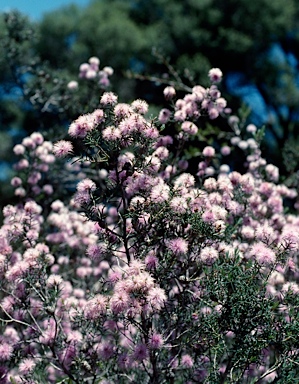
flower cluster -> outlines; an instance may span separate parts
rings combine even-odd
[[[230,111],[216,84],[221,80],[222,72],[216,68],[208,72],[212,85],[208,88],[197,85],[181,99],[176,100],[176,90],[171,85],[164,90],[164,96],[174,107],[160,111],[158,119],[147,118],[149,105],[141,99],[128,104],[118,102],[118,96],[111,92],[102,93],[98,107],[92,112],[82,115],[70,124],[68,132],[72,141],[60,140],[53,144],[45,140],[41,134],[35,133],[14,148],[16,154],[23,157],[15,166],[20,175],[11,179],[20,203],[6,206],[3,211],[4,220],[0,230],[0,363],[1,383],[56,383],[66,381],[77,383],[125,383],[129,382],[166,383],[211,383],[263,381],[290,372],[296,372],[296,362],[299,356],[298,339],[299,272],[298,265],[299,235],[299,219],[295,213],[285,210],[286,203],[297,199],[297,192],[279,183],[279,169],[262,158],[256,126],[242,124],[233,116],[229,116],[229,124],[234,126],[232,134],[223,145],[212,144],[204,146],[197,159],[198,169],[193,169],[180,150],[174,157],[174,142],[179,148],[198,133],[202,116],[212,120],[221,115],[226,117]],[[246,159],[246,172],[231,170],[222,160],[236,149],[242,150]],[[88,79],[99,76],[99,59],[91,58],[88,64],[80,66],[80,76]],[[162,135],[161,123],[174,128],[175,135]]]

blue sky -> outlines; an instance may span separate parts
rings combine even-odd
[[[51,11],[63,6],[68,5],[72,3],[76,4],[80,6],[85,6],[89,4],[91,0],[0,0],[0,12],[7,11],[13,9],[17,9],[22,12],[28,15],[32,20],[36,20],[40,19],[43,13]]]

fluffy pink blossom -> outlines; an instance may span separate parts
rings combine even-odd
[[[60,140],[54,144],[53,151],[54,155],[57,157],[63,157],[68,155],[72,153],[73,151],[73,146],[71,142],[69,141],[64,140]]]
[[[110,307],[112,312],[116,314],[118,314],[127,310],[129,306],[130,302],[130,300],[129,296],[126,292],[122,291],[123,292],[119,291],[115,293],[114,293],[110,300]]]
[[[0,361],[4,361],[9,360],[13,353],[13,347],[9,344],[5,342],[1,343],[0,344]]]
[[[157,287],[153,287],[148,293],[147,297],[147,301],[152,309],[156,311],[159,311],[164,305],[167,299],[165,292],[162,288]]]
[[[163,336],[161,334],[157,333],[153,333],[150,337],[148,343],[149,348],[152,349],[158,349],[162,347],[164,343]]]
[[[251,247],[249,251],[248,256],[256,260],[259,264],[263,266],[267,266],[272,264],[276,261],[276,257],[275,252],[268,247],[263,243],[262,242],[258,242]]]
[[[186,254],[188,251],[188,242],[185,240],[181,238],[177,238],[175,239],[174,239],[167,241],[167,248],[169,249],[176,255]]]
[[[68,132],[71,137],[78,138],[82,138],[86,137],[86,135],[94,129],[96,125],[95,116],[92,114],[85,114],[76,119],[70,126]]]
[[[198,127],[195,124],[191,122],[186,121],[184,122],[183,122],[181,127],[183,131],[191,135],[195,135],[198,131]]]
[[[193,366],[194,362],[192,358],[189,354],[186,354],[181,357],[181,365],[187,368],[191,368]]]
[[[36,363],[34,359],[30,358],[26,358],[20,363],[19,368],[19,372],[23,375],[27,375],[32,372],[36,365]]]
[[[206,265],[211,265],[219,258],[219,254],[217,250],[215,248],[208,246],[209,247],[205,247],[200,251],[199,258],[202,263]]]
[[[113,106],[117,104],[118,96],[112,92],[104,92],[100,100],[101,104],[105,106],[111,105]]]
[[[148,110],[149,107],[147,102],[143,100],[139,99],[135,100],[131,103],[131,105],[132,109],[136,112],[141,114],[145,114],[149,111]]]

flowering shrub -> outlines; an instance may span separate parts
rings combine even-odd
[[[113,92],[103,92],[96,110],[78,117],[69,127],[69,139],[48,142],[40,133],[34,133],[13,149],[21,158],[15,167],[20,174],[11,180],[20,203],[3,209],[4,221],[0,231],[0,310],[1,318],[0,357],[0,383],[255,383],[270,382],[293,383],[299,372],[298,306],[299,302],[298,268],[299,218],[284,206],[297,197],[297,192],[279,183],[279,170],[262,158],[259,146],[261,133],[252,125],[245,126],[237,117],[231,115],[217,86],[222,74],[218,68],[209,72],[211,87],[194,86],[180,99],[176,99],[176,89],[170,85],[163,93],[171,106],[162,110],[157,118],[148,117],[148,104],[140,99],[128,104],[120,102]],[[212,120],[221,115],[234,127],[230,141],[214,142],[202,148],[197,171],[193,172],[184,155],[184,145],[199,133],[202,116]],[[223,161],[236,147],[246,154],[246,172],[242,174],[229,168]],[[93,58],[81,71],[80,76],[89,79],[97,76],[98,62]],[[164,127],[173,135],[163,135]]]

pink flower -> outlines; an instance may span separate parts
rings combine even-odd
[[[19,368],[19,372],[24,375],[26,375],[32,372],[36,365],[36,362],[31,358],[26,358],[20,363]]]
[[[128,294],[126,292],[122,291],[117,291],[119,292],[114,293],[110,300],[110,307],[112,312],[116,314],[123,312],[128,309],[130,303],[130,299]]]
[[[53,151],[54,155],[57,157],[63,157],[67,155],[72,153],[73,149],[73,146],[71,142],[69,141],[64,140],[60,140],[54,144]]]
[[[117,104],[118,97],[112,92],[104,92],[100,100],[101,104],[105,106],[110,105],[114,106],[113,105]]]
[[[87,319],[91,319],[94,320],[98,318],[106,312],[107,302],[107,301],[106,297],[98,293],[95,297],[88,301],[84,309],[84,314]]]
[[[183,122],[181,127],[183,131],[191,135],[195,135],[198,131],[198,130],[197,126],[194,123],[186,121],[184,122]]]
[[[209,266],[213,264],[219,257],[219,253],[218,252],[215,248],[211,247],[205,247],[200,251],[199,258],[202,263]]]
[[[13,348],[10,344],[6,343],[0,343],[0,361],[4,361],[9,360],[13,353]]]
[[[171,86],[167,86],[164,90],[163,93],[165,98],[168,100],[172,99],[176,94],[175,88]]]
[[[146,102],[146,101],[139,99],[135,100],[134,100],[131,104],[132,109],[136,112],[142,114],[146,114],[148,111],[149,106],[148,105]]]
[[[166,124],[170,119],[171,115],[171,111],[168,109],[165,108],[163,109],[159,112],[158,119],[161,124]]]
[[[120,129],[115,127],[116,126],[108,126],[102,131],[102,135],[105,140],[115,141],[116,140],[121,138],[121,133]]]
[[[251,248],[248,255],[256,260],[259,264],[263,266],[267,266],[272,264],[276,261],[276,256],[274,252],[264,244],[261,242],[254,244]]]
[[[167,241],[167,246],[175,255],[186,254],[188,251],[188,242],[185,240],[181,238],[178,238],[174,239]]]
[[[215,149],[213,147],[209,146],[208,146],[204,148],[202,154],[204,155],[202,156],[209,157],[214,157],[215,155]]]
[[[150,349],[160,349],[164,342],[162,335],[157,333],[153,333],[149,339],[148,345]]]
[[[77,187],[77,191],[80,192],[84,193],[85,192],[95,191],[96,187],[96,185],[91,179],[87,178],[84,179],[78,183]]]
[[[213,68],[209,70],[208,77],[209,77],[211,82],[216,83],[220,82],[222,79],[222,75],[223,77],[222,71],[218,68]]]
[[[141,361],[147,358],[148,354],[148,350],[146,345],[142,343],[138,343],[140,344],[137,344],[133,353],[133,356],[136,360]]]
[[[181,362],[182,366],[186,367],[187,368],[192,368],[194,362],[193,361],[192,357],[190,355],[186,354],[181,357]]]
[[[86,252],[89,257],[93,260],[99,260],[99,259],[103,254],[105,252],[105,248],[103,244],[90,244],[88,247]]]
[[[162,288],[156,287],[152,287],[148,293],[147,298],[147,302],[149,303],[153,310],[159,311],[164,305],[167,299],[165,292]]]
[[[76,119],[70,126],[68,132],[71,137],[78,138],[84,138],[90,132],[95,128],[96,124],[95,118],[93,114],[85,114]]]

